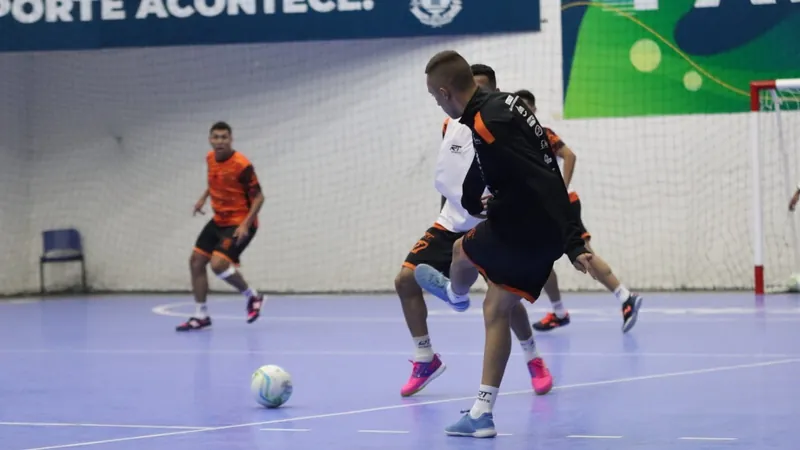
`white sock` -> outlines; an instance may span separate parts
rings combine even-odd
[[[246,297],[244,298],[250,299],[250,298],[258,296],[258,292],[254,289],[253,288],[249,288],[242,292],[242,294]]]
[[[559,319],[563,319],[567,314],[567,312],[563,305],[561,301],[560,300],[558,301],[552,302],[552,305],[554,313]]]
[[[197,304],[196,305],[196,310],[195,317],[199,319],[203,319],[207,318],[207,305],[204,303],[199,303]]]
[[[625,302],[631,295],[630,291],[623,285],[621,283],[613,292],[616,298],[621,302]]]
[[[493,408],[499,389],[498,387],[484,385],[480,385],[479,392],[475,402],[469,413],[471,418],[476,419],[483,414],[492,412]]]
[[[531,361],[539,356],[533,336],[530,337],[530,338],[524,341],[519,341],[525,355],[526,361],[527,362]]]
[[[434,357],[434,352],[432,348],[431,341],[428,335],[418,337],[413,337],[415,348],[415,354],[414,361],[419,362],[431,362]]]
[[[469,300],[469,294],[456,294],[452,289],[452,285],[449,281],[446,289],[448,297],[452,303],[459,303],[464,302]]]

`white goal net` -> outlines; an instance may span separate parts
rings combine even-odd
[[[785,291],[791,274],[800,272],[800,239],[797,216],[789,212],[788,204],[800,181],[800,79],[792,80],[781,80],[753,83],[751,108],[755,117],[751,124],[752,153],[754,170],[759,173],[760,191],[754,190],[753,209],[755,223],[761,222],[754,229],[754,255],[757,268],[760,261],[764,268],[763,283],[766,291]],[[756,284],[759,283],[759,274],[756,268]]]

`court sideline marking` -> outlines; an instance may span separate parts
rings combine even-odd
[[[473,400],[475,395],[471,396],[402,404],[354,410],[265,421],[199,429],[178,431],[136,436],[42,447],[30,448],[23,450],[48,450],[83,447],[113,443],[207,432],[295,422],[368,413],[455,402]],[[746,364],[714,367],[710,368],[622,378],[601,381],[578,383],[554,387],[553,390],[562,390],[618,384],[639,381],[679,377],[763,367],[782,365],[800,362],[800,358]],[[500,392],[498,396],[510,396],[526,394],[533,392],[529,389],[516,391]]]
[[[203,430],[209,427],[181,426],[157,425],[114,424],[80,423],[67,423],[45,422],[0,422],[0,426],[40,427],[78,427],[101,428],[123,428],[146,429],[184,430]]]
[[[40,353],[47,354],[52,353],[61,355],[66,354],[101,354],[133,356],[138,355],[146,356],[159,355],[184,355],[188,356],[201,355],[228,355],[232,356],[251,355],[290,356],[351,356],[355,357],[372,356],[408,356],[408,350],[390,350],[380,351],[358,350],[318,350],[314,351],[300,350],[240,350],[230,349],[208,350],[162,349],[71,349],[67,348],[49,349],[45,348],[15,349],[0,348],[0,354],[19,354]],[[756,359],[779,358],[783,359],[796,358],[800,359],[800,354],[794,353],[715,353],[635,352],[557,352],[541,351],[541,355],[548,356],[592,357],[605,358],[613,357],[626,358],[634,357],[673,358],[735,358]],[[482,351],[452,351],[445,349],[440,353],[455,357],[475,357],[484,355]],[[513,353],[511,358],[522,357]]]

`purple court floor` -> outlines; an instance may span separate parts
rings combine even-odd
[[[194,310],[189,296],[101,296],[36,300],[0,300],[0,450],[91,448],[106,450],[216,450],[495,449],[512,450],[555,449],[713,449],[798,449],[800,429],[800,296],[772,295],[760,302],[748,293],[647,293],[638,325],[627,335],[621,335],[618,303],[607,294],[572,294],[563,298],[574,319],[568,327],[536,336],[539,348],[552,370],[557,388],[544,397],[534,397],[517,344],[495,410],[498,438],[486,440],[446,437],[442,429],[459,417],[459,411],[470,407],[479,384],[483,339],[479,300],[468,313],[456,314],[434,299],[429,300],[432,343],[448,367],[444,374],[414,398],[402,399],[398,391],[410,373],[411,343],[395,296],[320,296],[270,297],[259,322],[246,325],[244,300],[237,296],[214,297],[209,304],[214,327],[200,332],[179,334],[173,328]],[[286,406],[271,411],[257,406],[249,394],[250,374],[262,364],[278,364],[293,374],[295,393]],[[532,320],[538,320],[548,303],[545,299],[530,309]]]

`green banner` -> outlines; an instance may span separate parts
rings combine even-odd
[[[800,0],[615,0],[593,1],[562,0],[562,21],[564,118],[620,117],[654,115],[739,112],[749,110],[749,85],[751,81],[781,78],[800,78]]]

